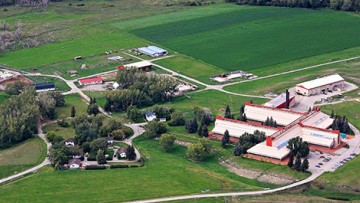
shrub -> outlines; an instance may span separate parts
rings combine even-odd
[[[123,130],[119,129],[120,130],[115,130],[110,133],[110,136],[115,140],[123,140],[125,137],[125,132],[124,134]]]
[[[171,126],[181,126],[185,125],[185,121],[184,116],[182,112],[175,112],[171,114],[171,118],[172,118],[170,122],[168,123],[170,127]]]
[[[160,144],[162,148],[166,151],[167,151],[171,150],[174,145],[176,139],[173,135],[169,134],[163,134],[162,136],[161,134],[160,140]]]
[[[49,142],[52,143],[56,135],[53,133],[52,132],[48,132],[47,134],[46,132],[46,137]]]
[[[58,120],[57,123],[59,126],[65,128],[69,127],[69,124],[67,123],[65,119],[60,119],[62,120]]]
[[[129,168],[129,165],[126,165],[121,164],[117,165],[110,165],[111,170],[112,169],[119,168]]]
[[[122,126],[122,131],[124,132],[125,136],[125,138],[131,137],[134,133],[132,129],[131,128],[126,126]]]
[[[86,167],[85,165],[85,170],[102,170],[106,169],[106,166],[100,165],[87,165]]]

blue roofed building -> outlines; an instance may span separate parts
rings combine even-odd
[[[34,86],[36,91],[37,92],[52,91],[56,90],[55,89],[55,84],[52,82],[38,82],[40,83],[31,84],[31,86]]]

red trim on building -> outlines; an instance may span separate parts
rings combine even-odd
[[[88,78],[79,80],[79,82],[83,84],[87,83],[96,82],[103,82],[103,79],[100,77],[96,77],[98,78]]]
[[[120,70],[126,67],[122,66],[124,65],[120,65],[119,67],[118,65],[118,70]]]
[[[276,130],[280,130],[283,129],[279,127],[275,128],[276,127],[266,126],[261,124],[246,122],[232,119],[224,118],[220,116],[216,116],[217,121],[218,120],[222,120],[230,122],[242,124],[258,127],[266,128]]]

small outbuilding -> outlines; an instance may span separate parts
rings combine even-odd
[[[135,68],[139,70],[146,71],[146,72],[151,71],[152,67],[152,64],[148,61],[139,61],[141,62],[137,62],[125,65],[124,67],[128,69],[133,68]],[[120,71],[119,67],[118,68]]]
[[[68,161],[69,169],[75,170],[73,169],[79,169],[81,166],[81,160],[79,159],[71,159]]]
[[[112,137],[107,137],[105,138],[108,144],[111,145],[112,145],[114,141]]]
[[[151,57],[155,57],[167,55],[168,53],[168,51],[164,49],[154,46],[148,46],[144,47],[138,48],[138,52],[139,52],[143,54],[147,55]]]
[[[151,121],[157,118],[155,113],[151,111],[146,111],[145,113],[145,117],[147,121]]]

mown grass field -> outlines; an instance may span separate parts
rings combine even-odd
[[[331,111],[334,110],[335,114],[342,115],[342,116],[345,115],[351,124],[352,123],[356,128],[360,129],[360,102],[355,101],[353,102],[345,102],[337,104],[323,106],[321,107],[322,111],[323,111],[328,114],[331,114]]]
[[[72,95],[68,95],[64,96],[65,100],[65,105],[62,107],[57,107],[55,111],[56,113],[57,118],[66,118],[71,116],[71,110],[72,106],[74,106],[76,110],[76,115],[82,114],[86,114],[87,106],[88,106],[79,94],[70,94]]]
[[[350,48],[355,47],[360,45],[360,39],[358,38],[360,18],[353,14],[323,10],[318,11],[302,9],[267,7],[254,7],[238,6],[237,10],[205,17],[191,19],[133,30],[131,33],[159,44],[186,55],[188,55],[227,70],[252,70],[264,67],[331,52],[335,52]]]
[[[75,136],[75,129],[70,126],[66,128],[61,127],[56,123],[52,123],[54,124],[45,125],[47,126],[43,127],[43,131],[44,133],[48,133],[50,132],[60,136],[64,138],[64,139],[69,138],[74,138]],[[68,121],[69,123],[71,122],[69,121]]]
[[[226,169],[215,162],[209,161],[202,164],[196,164],[189,161],[184,158],[186,151],[184,147],[177,146],[169,153],[165,153],[161,150],[157,141],[141,138],[136,140],[135,144],[140,150],[146,158],[146,162],[145,167],[140,168],[118,169],[99,171],[67,171],[63,172],[45,168],[38,174],[33,175],[25,179],[0,186],[1,201],[8,202],[12,202],[16,201],[21,202],[25,201],[30,202],[47,202],[50,198],[55,202],[64,202],[73,201],[74,194],[77,194],[77,202],[84,202],[93,201],[100,202],[117,201],[121,202],[131,200],[151,198],[175,195],[199,193],[205,190],[221,192],[237,190],[238,191],[247,191],[253,189],[259,189],[259,186],[267,187],[271,186],[247,179],[239,177],[226,171]]]
[[[305,70],[298,72],[258,80],[227,86],[223,89],[233,92],[247,94],[259,95],[263,95],[270,92],[279,93],[284,92],[285,89],[294,87],[296,84],[317,78],[326,75],[337,73],[344,77],[348,81],[356,84],[360,84],[360,79],[359,81],[360,73],[360,60],[352,60],[354,61],[345,62],[331,65],[323,66],[312,69]]]
[[[0,178],[2,178],[18,173],[34,166],[40,163],[45,159],[46,153],[46,148],[45,144],[40,138],[36,137],[37,138],[31,138],[13,147],[4,150],[0,150]]]

